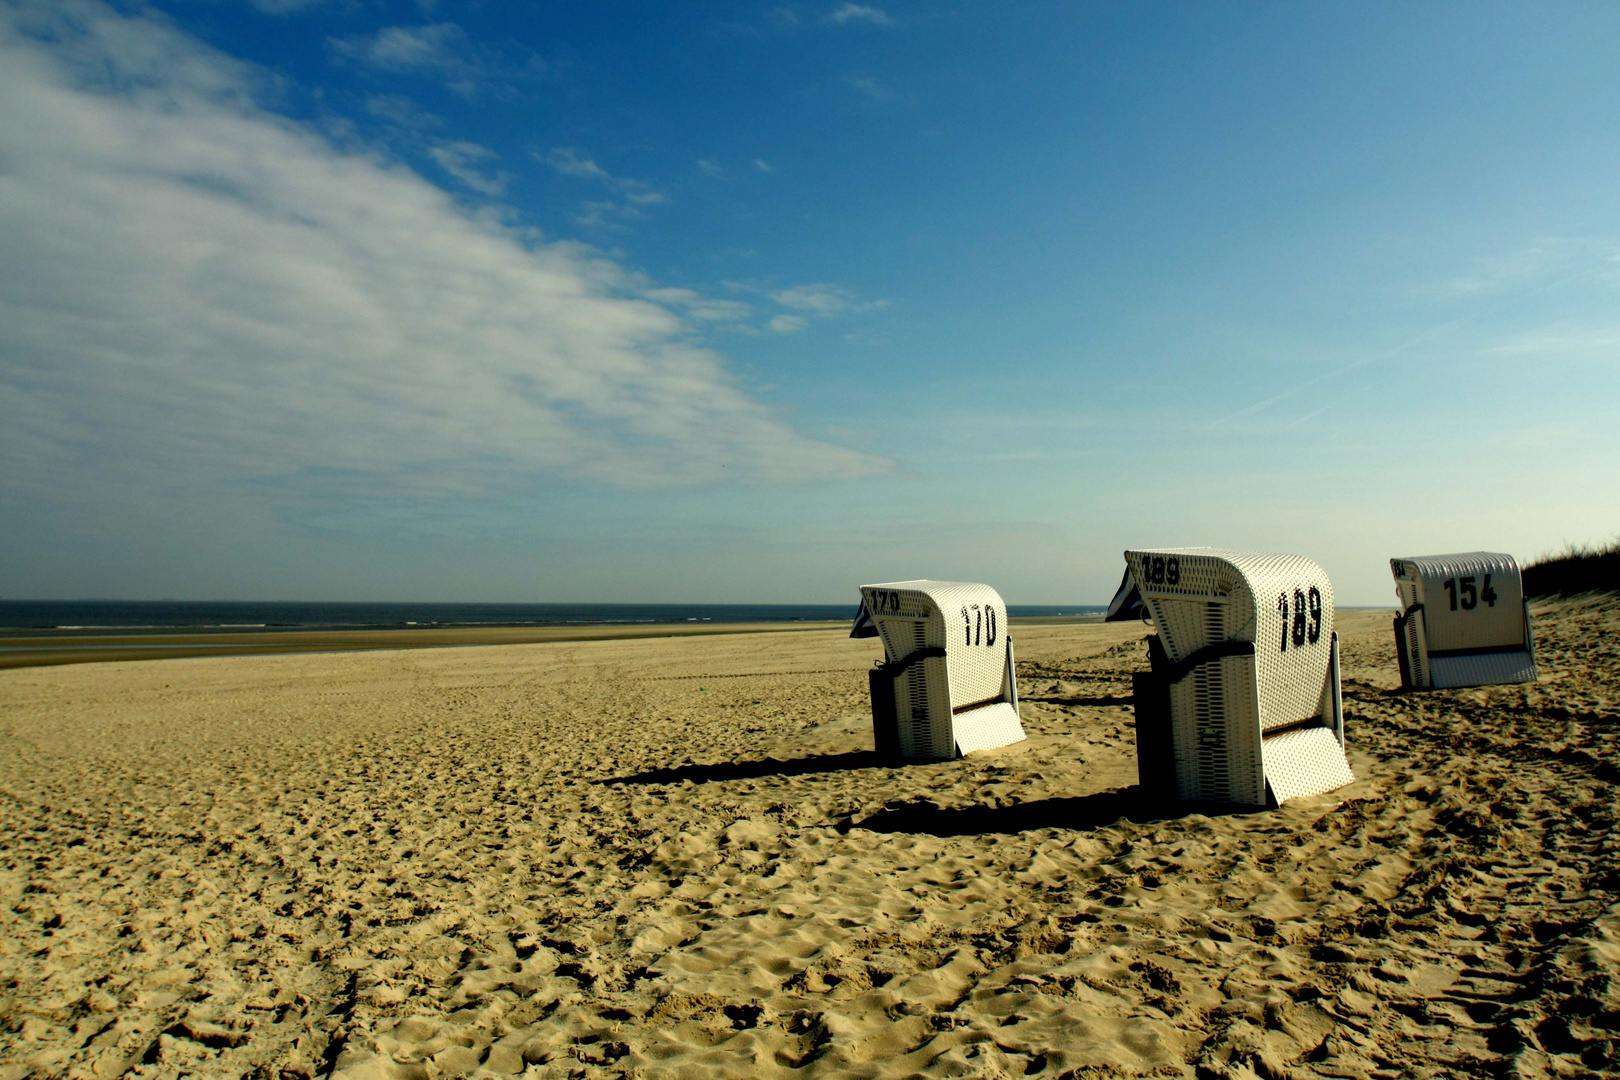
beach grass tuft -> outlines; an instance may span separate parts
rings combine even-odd
[[[1568,544],[1563,550],[1541,558],[1524,569],[1523,580],[1526,595],[1531,597],[1570,596],[1593,592],[1620,592],[1620,535],[1605,544],[1595,546]]]

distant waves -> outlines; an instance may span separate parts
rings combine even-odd
[[[854,618],[856,604],[590,604],[342,603],[239,601],[126,601],[72,600],[64,601],[0,601],[0,629],[44,631],[202,631],[239,632],[332,629],[405,629],[417,627],[498,627],[624,625],[700,622],[732,623],[841,621]],[[1097,606],[1011,605],[1011,617],[1055,617],[1099,614],[1105,609]]]

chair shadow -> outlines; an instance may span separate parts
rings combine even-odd
[[[1021,700],[1064,706],[1108,707],[1133,705],[1136,699],[1132,696],[1119,696],[1115,695],[1088,697],[1083,696],[1075,697],[1036,695],[1024,694]]]
[[[651,770],[627,776],[611,777],[593,781],[594,784],[676,784],[688,781],[698,784],[712,782],[762,778],[772,776],[796,776],[868,768],[891,768],[899,764],[893,759],[867,750],[825,755],[812,755],[788,760],[772,759],[694,764]]]
[[[1173,820],[1196,814],[1223,816],[1255,812],[1256,808],[1222,803],[1184,803],[1159,797],[1151,798],[1137,785],[1077,797],[1044,799],[1002,807],[976,805],[946,809],[927,802],[917,802],[885,809],[859,822],[841,821],[835,826],[842,833],[856,828],[883,833],[926,834],[941,837],[1015,833],[1045,829],[1087,831],[1112,825],[1124,818],[1134,824]]]

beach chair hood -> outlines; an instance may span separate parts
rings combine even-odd
[[[1322,567],[1303,556],[1208,548],[1129,550],[1124,555],[1159,634],[1153,676],[1161,690],[1172,752],[1161,759],[1173,763],[1175,785],[1180,798],[1264,805],[1270,797],[1276,801],[1332,790],[1354,780],[1345,754],[1332,585]],[[1139,749],[1158,750],[1139,723]]]
[[[884,643],[885,659],[871,675],[875,741],[880,751],[902,757],[945,758],[1020,741],[1026,738],[1019,719],[1013,655],[1005,605],[998,593],[987,584],[917,580],[861,586],[862,608]]]
[[[1458,554],[1394,558],[1390,562],[1402,611],[1393,624],[1403,686],[1409,689],[1447,688],[1536,681],[1537,677],[1528,605],[1524,595],[1520,568],[1510,554],[1479,551]]]

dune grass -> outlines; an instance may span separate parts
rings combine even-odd
[[[1592,592],[1620,592],[1620,536],[1605,544],[1596,546],[1569,544],[1564,550],[1542,558],[1523,569],[1523,581],[1526,595],[1531,597],[1570,596]]]

